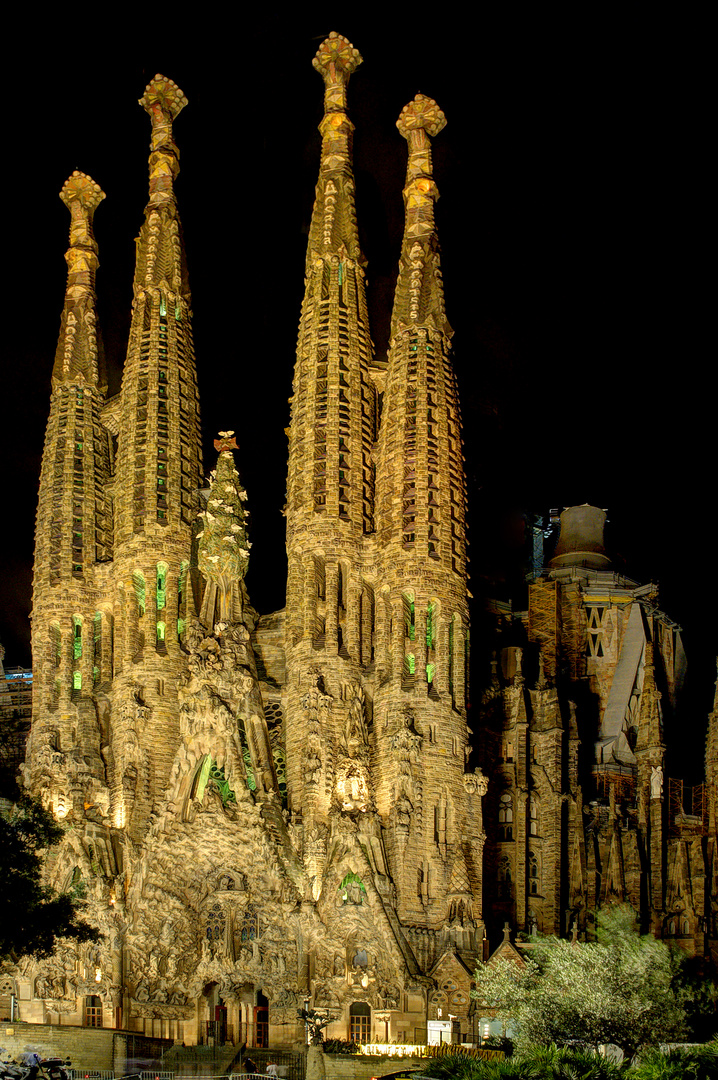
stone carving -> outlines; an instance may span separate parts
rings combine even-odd
[[[471,773],[464,774],[464,784],[466,791],[470,794],[477,794],[482,797],[488,792],[489,780],[483,773],[480,768]]]
[[[408,777],[411,773],[411,765],[418,762],[421,752],[422,736],[418,734],[415,728],[413,714],[410,708],[404,708],[399,715],[395,730],[390,739],[390,745],[399,762],[400,771]]]
[[[232,451],[237,445],[232,432],[222,432],[215,444],[219,452],[217,467],[213,474],[206,508],[197,515],[203,522],[203,528],[197,533],[198,545],[198,565],[207,582],[202,608],[201,619],[205,626],[212,627],[217,622],[233,623],[241,621],[243,604],[243,580],[247,570],[250,544],[246,534],[246,512],[244,506],[246,494],[240,483]]]
[[[651,799],[657,799],[661,798],[663,791],[663,768],[659,765],[651,767]]]
[[[369,760],[369,744],[364,710],[365,706],[363,691],[358,683],[352,683],[348,689],[346,697],[348,704],[343,731],[342,748],[344,756],[339,759],[336,770],[334,793],[334,805],[344,812],[358,812],[365,813],[372,808],[372,799],[368,766]]]
[[[310,687],[302,697],[301,704],[306,718],[307,730],[306,746],[304,762],[304,771],[305,782],[310,788],[319,786],[324,766],[323,750],[324,742],[324,734],[328,726],[328,720],[333,702],[332,696],[326,693],[320,672],[315,670],[310,673]]]

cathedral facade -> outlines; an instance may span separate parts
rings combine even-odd
[[[137,246],[132,319],[121,393],[108,400],[96,326],[94,213],[105,195],[90,177],[75,171],[60,193],[71,214],[68,274],[40,483],[33,606],[33,718],[24,781],[69,828],[47,864],[53,885],[82,891],[104,936],[98,947],[63,946],[50,960],[22,964],[15,987],[24,1021],[102,1024],[191,1043],[224,1038],[253,1045],[290,1046],[305,1041],[298,1007],[327,1010],[330,1036],[370,1041],[426,1042],[428,1025],[470,1042],[477,1034],[469,996],[474,968],[488,955],[487,929],[590,934],[592,914],[604,901],[629,898],[651,930],[703,953],[716,933],[711,912],[716,796],[706,788],[697,813],[669,807],[661,706],[679,693],[682,665],[679,636],[650,590],[615,574],[603,549],[601,511],[577,507],[566,516],[557,554],[531,584],[528,614],[496,616],[493,671],[481,703],[481,768],[470,768],[467,718],[469,626],[464,479],[459,408],[441,278],[430,145],[446,122],[435,101],[418,94],[397,121],[408,147],[404,234],[387,362],[373,358],[355,208],[347,82],[362,58],[349,42],[333,33],[313,60],[325,86],[321,160],[309,238],[289,431],[286,609],[260,618],[251,606],[244,579],[249,557],[246,498],[237,469],[233,432],[220,432],[208,482],[204,479],[189,290],[174,183],[180,166],[172,125],[187,101],[172,80],[156,75],[141,100],[152,125],[149,198]]]

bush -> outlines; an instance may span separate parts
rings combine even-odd
[[[655,1050],[647,1051],[641,1055],[639,1062],[630,1072],[631,1080],[686,1080],[714,1080],[718,1075],[718,1039],[704,1046],[671,1049],[665,1053]]]
[[[329,1054],[355,1054],[359,1052],[360,1048],[360,1043],[348,1040],[335,1038],[325,1040],[323,1044],[324,1053]]]

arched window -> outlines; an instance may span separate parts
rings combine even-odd
[[[510,794],[504,793],[500,798],[498,818],[499,832],[499,839],[503,841],[511,841],[513,838],[513,802]]]
[[[529,835],[534,836],[539,836],[538,821],[538,799],[532,794],[529,798]]]
[[[219,947],[220,943],[224,941],[225,935],[226,919],[224,911],[221,904],[216,900],[207,913],[205,927],[205,936],[210,945],[213,950]]]
[[[529,890],[531,895],[540,895],[539,865],[538,858],[534,852],[530,852],[529,857]]]
[[[368,1003],[364,1002],[355,1002],[350,1007],[350,1039],[355,1042],[362,1043],[367,1043],[370,1039],[371,1025],[371,1009]]]
[[[241,939],[243,942],[255,940],[258,936],[258,918],[256,910],[252,905],[248,905],[243,913],[241,927]]]
[[[506,900],[510,900],[512,893],[512,877],[510,861],[508,856],[503,856],[499,862],[498,873],[498,891],[499,899]]]

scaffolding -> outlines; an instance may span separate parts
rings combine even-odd
[[[596,795],[599,801],[604,800],[609,803],[612,791],[615,804],[623,804],[634,805],[636,797],[636,779],[634,767],[628,766],[622,766],[615,763],[594,765],[594,777],[596,788]]]
[[[707,831],[707,805],[705,785],[701,784],[690,786],[684,785],[683,779],[669,778],[668,787],[669,831],[671,835],[705,835]]]
[[[559,626],[558,591],[556,581],[540,581],[529,585],[529,612],[528,635],[531,642],[539,645],[543,660],[545,676],[551,681],[555,680]]]

